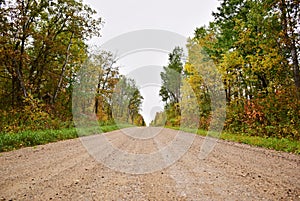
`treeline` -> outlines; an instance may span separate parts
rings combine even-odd
[[[94,18],[96,12],[88,6],[77,0],[18,0],[10,1],[0,1],[0,115],[0,132],[15,132],[28,129],[32,130],[56,128],[72,126],[72,96],[73,88],[78,82],[78,72],[82,67],[97,68],[97,85],[93,87],[95,96],[93,103],[95,112],[101,122],[112,122],[111,95],[121,77],[117,68],[112,54],[103,51],[89,52],[86,42],[91,36],[99,36],[103,22],[101,18]],[[130,120],[138,118],[136,113],[137,109],[130,108]],[[140,104],[133,105],[139,108]]]
[[[199,112],[199,128],[207,129],[211,121],[211,98],[209,93],[210,87],[203,79],[203,75],[210,72],[199,72],[199,67],[193,62],[196,50],[200,48],[213,62],[217,70],[221,74],[227,106],[226,113],[225,129],[234,132],[270,137],[300,139],[300,86],[299,63],[299,31],[300,25],[299,2],[294,0],[268,0],[264,1],[252,0],[227,0],[222,2],[217,11],[213,13],[214,21],[207,27],[196,28],[194,37],[188,41],[187,47],[189,52],[187,56],[187,61],[179,60],[174,63],[174,57],[182,58],[182,53],[176,48],[169,56],[169,64],[161,75],[163,82],[161,90],[161,97],[165,103],[166,125],[178,126],[182,120],[179,111],[178,93],[182,95],[185,90],[182,83],[188,82],[193,90],[193,95],[198,103],[197,107],[190,103],[191,110]],[[175,81],[171,77],[164,81],[169,70],[177,71],[183,81]],[[163,119],[160,113],[152,123],[154,126],[159,119]],[[170,84],[177,85],[181,83],[180,87],[175,88]]]
[[[72,110],[75,122],[79,126],[85,127],[91,124],[92,126],[95,120],[108,124],[131,124],[141,126],[146,126],[143,117],[139,114],[143,99],[137,86],[134,80],[131,79],[119,74],[119,67],[115,65],[116,61],[114,56],[112,53],[100,50],[96,48],[79,70],[76,75],[76,82],[72,90]]]

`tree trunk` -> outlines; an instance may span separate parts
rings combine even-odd
[[[65,71],[66,71],[66,66],[67,66],[70,54],[69,54],[72,43],[72,40],[74,36],[74,32],[72,32],[66,52],[66,58],[63,64],[61,72],[57,86],[53,96],[52,103],[55,103],[55,101],[59,92],[61,88],[62,83]]]
[[[291,13],[290,15],[291,10],[295,12],[295,18],[299,18],[297,12],[298,14],[298,7],[297,3],[290,5],[289,9],[288,6],[286,2],[286,0],[281,0],[279,7],[282,13],[281,17],[284,34],[286,47],[290,52],[292,59],[293,74],[295,86],[296,86],[297,94],[298,99],[300,99],[300,80],[298,50],[296,44],[297,43],[296,38],[297,38],[295,33],[296,25],[293,25],[293,22],[287,20],[292,20]],[[300,19],[295,19],[295,21],[296,21]]]
[[[300,81],[299,64],[298,57],[297,48],[295,44],[295,40],[293,39],[291,46],[291,53],[293,64],[293,69],[295,85],[297,90],[297,96],[299,100],[300,98]]]

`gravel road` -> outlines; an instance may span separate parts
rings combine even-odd
[[[300,156],[236,143],[219,140],[210,154],[204,159],[199,159],[199,152],[205,138],[168,129],[158,128],[130,128],[103,134],[58,142],[4,153],[0,153],[0,200],[121,200],[248,200],[300,200]],[[105,136],[105,146],[97,143],[102,143]],[[180,156],[177,159],[174,153]],[[131,160],[129,157],[138,157]],[[169,146],[169,150],[164,148]]]

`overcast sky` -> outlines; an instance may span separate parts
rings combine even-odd
[[[135,30],[144,29],[160,29],[172,31],[187,37],[192,36],[196,27],[199,27],[206,24],[213,19],[211,15],[212,11],[216,11],[216,9],[219,4],[218,0],[188,0],[184,1],[174,0],[103,0],[84,0],[85,3],[88,4],[97,11],[98,15],[104,19],[105,23],[102,32],[102,38],[95,40],[94,38],[92,42],[104,42],[123,33]]]
[[[192,37],[195,29],[201,26],[206,25],[213,20],[211,13],[216,10],[219,5],[218,0],[188,0],[184,1],[172,0],[90,0],[84,0],[84,3],[88,4],[97,11],[98,15],[105,21],[102,31],[102,37],[92,39],[87,43],[94,45],[101,46],[116,37],[129,32],[146,29],[154,29],[170,31],[179,34],[184,37]],[[159,70],[168,63],[168,53],[151,52],[147,51],[129,55],[119,60],[118,63],[121,67],[120,72],[126,75],[133,75],[137,76],[137,72],[141,74],[139,78],[143,79],[143,73],[146,68],[151,68],[157,75],[152,74],[154,80],[159,76]],[[163,105],[158,94],[160,87],[158,83],[154,82],[155,83],[139,86],[144,99],[143,107],[141,112],[147,124],[151,121],[156,112],[163,109]]]

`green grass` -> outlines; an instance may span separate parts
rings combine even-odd
[[[0,133],[0,152],[9,151],[17,149],[24,147],[34,146],[52,142],[56,142],[62,140],[77,138],[78,134],[76,128],[65,128],[67,129],[55,130],[29,131],[25,131],[17,133]],[[267,138],[256,136],[251,136],[244,134],[233,134],[225,132],[222,132],[220,139],[232,141],[271,149],[298,154],[300,154],[300,141],[292,140],[284,138],[280,139],[276,138]],[[124,124],[122,125],[103,125],[100,130],[98,126],[81,129],[80,136],[98,134],[102,132],[109,132],[115,130],[132,126],[133,125]],[[195,133],[204,136],[208,135],[206,131],[186,128],[172,127],[167,127],[176,130],[182,130],[186,132]],[[210,132],[211,136],[218,137],[216,133],[211,133]]]
[[[17,133],[0,133],[0,152],[9,151],[25,147],[35,146],[52,142],[56,142],[62,140],[77,138],[78,137],[78,133],[76,128],[64,128],[66,129],[54,130],[29,131],[25,131]],[[105,125],[101,126],[101,130],[98,126],[81,129],[80,136],[84,136],[108,132],[116,130],[123,128],[130,127],[133,125],[125,124],[121,125]]]
[[[226,132],[222,132],[220,138],[220,139],[227,140],[235,142],[247,144],[255,146],[262,147],[275,150],[280,151],[288,152],[296,154],[300,154],[300,142],[296,140],[292,140],[285,138],[277,139],[279,138],[269,137],[268,138],[256,136],[251,136],[244,134],[233,134]],[[172,127],[167,127],[172,129],[186,131],[184,132],[196,133],[200,135],[205,136],[207,135],[207,132],[203,130],[199,130],[186,128]],[[217,137],[217,134],[212,133],[212,136]]]
[[[279,151],[289,152],[291,153],[300,154],[300,142],[295,140],[291,140],[286,138],[277,139],[279,138],[269,137],[268,138],[257,136],[250,136],[245,134],[241,134],[237,135],[238,134],[231,134],[225,132],[221,134],[221,139],[228,140],[241,143],[262,147]]]

